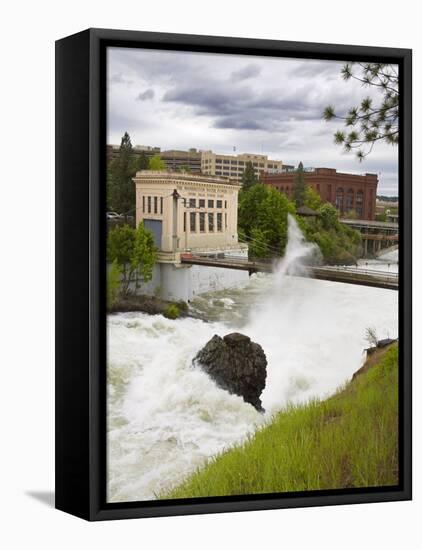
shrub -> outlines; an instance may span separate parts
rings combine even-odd
[[[184,300],[180,300],[177,302],[177,306],[180,312],[187,312],[189,308],[188,304]]]
[[[112,263],[107,274],[107,308],[110,309],[112,308],[116,301],[119,293],[120,287],[121,273],[121,269],[116,259]]]
[[[178,318],[180,316],[180,312],[179,307],[175,304],[171,304],[166,307],[166,308],[163,314],[165,318],[171,319],[173,320]]]

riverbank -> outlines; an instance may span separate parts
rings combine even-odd
[[[163,315],[167,318],[172,319],[189,316],[189,307],[187,303],[181,300],[176,302],[163,300],[155,296],[139,295],[132,294],[124,296],[119,296],[109,309],[109,313],[117,313],[140,312],[152,315]]]
[[[324,401],[314,401],[306,405],[290,406],[274,416],[271,423],[261,429],[243,443],[213,458],[183,483],[168,493],[162,494],[160,498],[182,498],[301,491],[342,488],[387,486],[396,485],[398,480],[398,346],[396,342],[386,348],[378,349],[369,356],[364,366],[356,376],[333,396]]]

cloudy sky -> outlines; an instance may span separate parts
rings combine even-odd
[[[248,153],[266,154],[271,158],[295,165],[301,160],[306,167],[332,167],[338,170],[357,173],[373,172],[379,174],[378,194],[394,195],[398,193],[398,148],[379,143],[361,164],[352,153],[344,154],[341,147],[333,144],[333,133],[342,127],[341,121],[326,122],[321,118],[324,107],[333,103],[338,114],[343,114],[370,94],[378,102],[382,95],[376,90],[368,90],[355,81],[344,82],[340,74],[342,63],[331,61],[177,52],[139,49],[109,48],[108,56],[108,144],[119,144],[125,130],[130,134],[133,145],[159,146],[161,150],[197,148],[222,153]]]

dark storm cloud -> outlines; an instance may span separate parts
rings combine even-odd
[[[224,83],[217,81],[209,81],[188,86],[184,84],[175,86],[164,94],[163,101],[168,102],[180,103],[192,108],[195,115],[200,116],[207,116],[213,118],[212,127],[223,129],[246,129],[255,130],[259,129],[267,131],[280,130],[281,123],[294,120],[298,121],[321,120],[323,110],[327,103],[325,97],[312,97],[310,91],[302,86],[296,88],[291,86],[281,94],[279,90],[271,90],[264,93],[247,86],[228,86]]]
[[[224,129],[253,130],[258,130],[263,128],[262,123],[255,120],[249,120],[242,117],[222,117],[215,121],[213,125],[214,128]]]
[[[153,99],[155,95],[155,93],[153,89],[149,88],[143,92],[138,94],[136,98],[136,100],[142,101],[146,100]]]
[[[342,148],[334,144],[333,136],[336,130],[344,129],[342,121],[336,120],[326,123],[321,116],[325,107],[332,103],[340,116],[370,93],[377,103],[381,100],[378,91],[365,90],[356,82],[345,82],[341,77],[342,62],[254,57],[245,56],[112,48],[109,57],[109,93],[108,132],[110,143],[118,143],[125,130],[129,132],[134,143],[180,149],[194,147],[213,150],[220,153],[231,153],[234,145],[239,152],[262,153],[295,165],[302,160],[306,166],[327,166],[348,172],[374,172],[379,174],[380,182],[379,190],[392,189],[397,185],[397,149],[378,143],[370,156],[360,164],[354,154],[344,154]]]
[[[236,82],[241,81],[258,76],[261,72],[262,69],[256,64],[250,64],[240,69],[232,72],[229,79]]]

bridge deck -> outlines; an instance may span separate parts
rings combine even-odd
[[[337,282],[382,288],[394,290],[398,290],[398,274],[389,272],[382,272],[374,270],[332,266],[320,266],[316,267],[310,267],[305,269],[304,275],[312,278]],[[203,255],[182,255],[181,260],[183,264],[225,268],[242,270],[246,270],[250,273],[259,272],[272,272],[274,263],[266,260],[258,261],[252,261],[244,258],[228,257],[223,258]]]
[[[351,226],[358,228],[364,228],[362,229],[371,228],[382,230],[390,230],[398,232],[399,230],[399,224],[395,222],[383,222],[374,220],[370,220],[350,219],[341,218],[339,221],[343,224]]]

